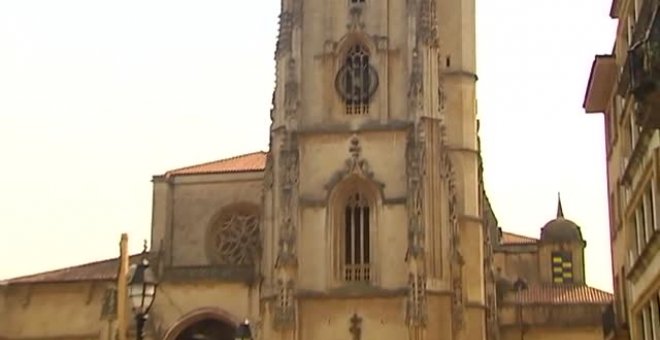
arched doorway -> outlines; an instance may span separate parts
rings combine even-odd
[[[185,315],[175,322],[165,334],[162,340],[233,340],[239,320],[230,313],[220,308],[211,308],[207,307],[192,311]]]
[[[205,319],[196,322],[183,329],[175,339],[176,340],[234,340],[235,327],[225,322],[215,319]]]

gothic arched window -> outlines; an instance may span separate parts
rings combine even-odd
[[[364,194],[357,192],[348,196],[345,204],[343,216],[343,232],[341,245],[343,249],[342,268],[344,282],[367,282],[371,280],[370,265],[370,232],[371,212],[370,205]]]
[[[370,64],[370,56],[366,48],[359,44],[352,47],[345,56],[344,64],[337,75],[336,84],[337,90],[345,102],[346,106],[346,114],[352,115],[368,113],[369,106],[369,102],[375,92],[378,85],[378,77],[375,70]]]

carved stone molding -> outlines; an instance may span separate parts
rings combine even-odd
[[[422,123],[418,123],[409,133],[406,152],[408,195],[408,246],[406,257],[409,267],[409,290],[407,306],[407,317],[409,326],[417,328],[426,326],[427,316],[426,277],[424,270],[425,266],[425,239],[426,233],[424,221],[424,182],[426,175],[426,144],[425,135]]]
[[[350,141],[349,152],[351,156],[345,162],[344,167],[336,172],[331,178],[325,186],[326,190],[331,190],[342,180],[352,175],[356,175],[374,181],[381,189],[384,185],[384,184],[375,180],[374,178],[374,174],[367,160],[362,157],[360,142],[357,136],[353,136]]]
[[[409,274],[409,288],[407,306],[407,316],[408,324],[412,327],[425,327],[428,319],[426,285],[426,277],[423,275],[419,275]]]
[[[303,14],[303,0],[292,0],[292,5],[291,7],[293,23],[294,27],[300,27],[302,26]]]
[[[362,335],[362,318],[356,314],[355,314],[351,317],[350,322],[350,324],[349,331],[351,335],[351,339],[354,340],[360,340]]]
[[[442,177],[447,180],[449,211],[449,228],[450,250],[450,273],[452,289],[452,333],[457,335],[464,327],[464,316],[465,310],[463,286],[463,272],[464,260],[461,251],[460,226],[459,222],[458,199],[458,195],[456,187],[456,177],[452,160],[449,154],[446,141],[447,140],[446,127],[444,122],[441,118],[438,122],[441,139],[441,151],[440,160],[442,167]]]
[[[297,144],[297,139],[294,134],[290,134],[285,137],[284,144],[280,153],[280,210],[281,215],[280,220],[278,247],[278,255],[276,261],[276,267],[280,268],[293,266],[297,263],[295,247],[295,235],[296,229],[295,222],[295,208],[299,171],[299,158]]]
[[[299,84],[297,74],[297,64],[295,59],[291,58],[288,60],[287,67],[286,82],[284,88],[284,96],[285,118],[289,119],[294,117],[299,105]]]
[[[287,329],[294,324],[295,311],[293,298],[294,294],[294,284],[292,280],[283,281],[281,278],[277,283],[278,292],[276,301],[277,305],[274,308],[274,320],[273,320],[275,328],[281,330]]]
[[[408,192],[408,250],[407,257],[414,259],[423,258],[424,254],[425,235],[424,216],[424,211],[423,207],[424,201],[424,183],[426,163],[426,145],[424,132],[421,124],[411,130],[408,138],[406,154],[407,164]]]
[[[295,230],[290,217],[284,217],[284,220],[281,224],[281,228],[278,241],[278,253],[276,261],[276,268],[284,268],[295,267],[297,263],[297,258],[295,252]]]
[[[294,0],[291,6],[283,6],[282,11],[279,17],[279,29],[275,55],[276,59],[292,53],[293,47],[293,32],[296,27],[300,27],[302,23],[302,0]]]
[[[172,282],[189,282],[203,280],[209,280],[233,282],[240,282],[249,283],[253,282],[256,278],[254,266],[213,265],[209,266],[164,267],[161,277],[162,280]]]
[[[349,12],[349,22],[347,25],[347,29],[350,31],[360,31],[364,30],[365,26],[362,16],[363,10],[363,3],[356,3],[350,5]]]
[[[412,52],[411,70],[409,80],[408,99],[409,103],[408,104],[411,115],[412,114],[419,110],[423,109],[423,103],[422,99],[423,93],[423,67],[421,57],[418,49],[414,48]]]
[[[436,46],[438,43],[438,36],[437,9],[436,0],[419,0],[418,8],[417,37],[418,41],[429,46]]]
[[[296,243],[297,203],[299,172],[299,152],[296,134],[284,130],[284,140],[279,152],[278,168],[279,176],[279,188],[278,192],[279,204],[276,215],[276,220],[279,225],[277,257],[275,261],[275,267],[278,278],[277,304],[273,314],[273,322],[278,330],[287,330],[295,325],[295,301],[293,295],[295,271],[297,266]]]
[[[279,17],[279,30],[277,43],[276,50],[276,59],[286,54],[291,53],[292,47],[293,18],[293,13],[290,11],[282,11]]]
[[[271,190],[273,187],[274,179],[272,154],[269,152],[267,156],[264,172],[264,178],[263,182],[264,184],[264,188],[267,190]]]

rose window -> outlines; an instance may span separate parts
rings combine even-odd
[[[220,218],[211,226],[207,241],[209,244],[209,251],[211,260],[217,264],[226,265],[249,265],[254,263],[259,247],[259,218],[258,214],[239,211],[230,211],[232,212],[222,214]]]

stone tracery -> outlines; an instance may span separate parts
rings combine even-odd
[[[260,219],[258,213],[252,209],[242,209],[235,207],[229,207],[224,210],[219,217],[209,228],[207,239],[207,249],[211,262],[221,265],[250,265],[254,263],[260,247],[259,226]]]

